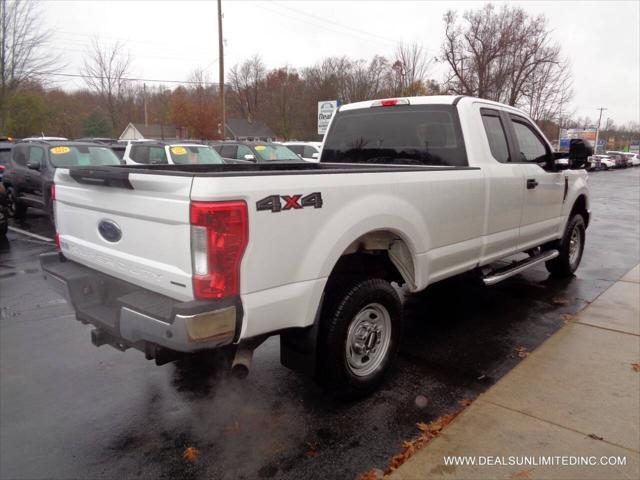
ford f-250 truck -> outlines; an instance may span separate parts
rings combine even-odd
[[[68,298],[82,323],[93,324],[92,341],[97,346],[108,344],[123,350],[134,346],[160,365],[186,354],[224,347],[234,352],[233,366],[246,373],[253,350],[267,337],[279,334],[282,364],[313,376],[323,385],[343,396],[365,395],[380,383],[397,350],[402,332],[402,305],[393,282],[415,293],[440,280],[465,272],[477,272],[488,286],[543,262],[552,275],[571,276],[581,261],[590,214],[586,171],[579,168],[589,154],[585,145],[576,141],[570,153],[570,170],[559,158],[534,122],[518,109],[478,98],[437,96],[366,101],[341,106],[334,116],[325,139],[320,163],[235,165],[178,165],[58,168],[54,190],[58,253],[44,255],[40,260],[49,283]],[[495,269],[492,263],[525,252],[525,258]]]

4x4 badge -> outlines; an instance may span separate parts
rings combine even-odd
[[[323,202],[321,192],[315,192],[304,196],[302,194],[284,195],[270,195],[256,202],[256,207],[258,211],[268,210],[274,213],[286,210],[297,210],[307,207],[322,208]]]

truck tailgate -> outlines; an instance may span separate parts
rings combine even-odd
[[[69,169],[58,169],[55,178],[56,197],[55,204],[56,229],[59,235],[62,253],[68,258],[112,276],[185,302],[192,299],[189,209],[192,176],[151,175],[140,173],[129,173],[127,182],[108,186],[109,182],[78,181],[71,176]]]

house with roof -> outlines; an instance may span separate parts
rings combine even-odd
[[[150,124],[145,125],[144,123],[129,123],[120,136],[118,140],[139,140],[146,139],[169,140],[176,140],[185,138],[187,135],[186,128],[178,128],[174,125]]]
[[[235,118],[226,120],[225,138],[229,139],[245,141],[274,141],[276,137],[275,133],[263,122],[258,120],[249,121],[249,120],[238,118]]]

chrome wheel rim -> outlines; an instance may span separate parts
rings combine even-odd
[[[573,229],[571,235],[569,245],[569,261],[572,266],[576,264],[579,256],[581,248],[582,238],[580,231],[577,225]]]
[[[369,375],[377,369],[383,362],[387,355],[391,341],[391,319],[388,310],[382,305],[378,303],[371,303],[362,308],[354,317],[348,329],[346,345],[346,357],[349,370],[355,375],[361,377]]]

